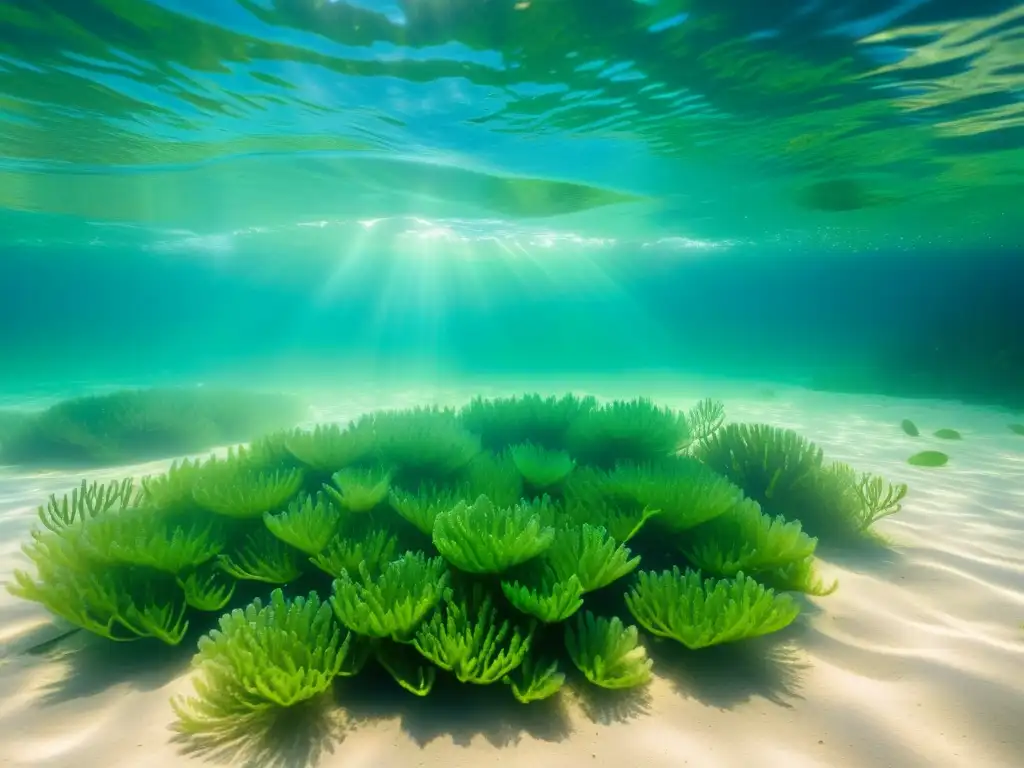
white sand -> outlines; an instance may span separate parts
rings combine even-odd
[[[648,378],[635,383],[553,382],[491,386],[486,393],[589,391],[604,397],[646,395],[683,408],[708,395],[724,399],[730,420],[755,420],[794,428],[821,445],[829,456],[911,485],[903,513],[879,525],[897,544],[890,554],[832,559],[822,570],[841,579],[838,593],[812,602],[794,628],[760,641],[694,654],[660,646],[652,649],[659,677],[638,696],[562,696],[559,704],[519,706],[506,691],[480,697],[419,699],[400,691],[368,690],[358,677],[338,692],[349,712],[327,709],[242,744],[186,745],[174,742],[169,696],[186,691],[189,648],[165,651],[155,661],[136,645],[97,643],[80,632],[44,655],[26,655],[24,648],[60,632],[37,607],[0,594],[0,766],[119,768],[179,766],[203,760],[241,766],[391,767],[584,766],[738,768],[756,765],[792,768],[864,766],[1002,768],[1024,764],[1024,440],[1006,428],[1012,417],[995,411],[957,405],[814,393],[780,387]],[[79,475],[20,476],[0,473],[0,580],[23,562],[18,549],[34,520],[34,506],[50,492],[63,492],[81,480]],[[461,403],[480,387],[348,399],[345,406],[317,409],[316,419],[348,418],[365,409],[430,402]],[[925,447],[945,450],[952,462],[941,469],[917,469],[904,460]],[[958,429],[965,439],[956,443],[925,436],[941,426]],[[163,462],[91,475],[113,477],[163,469]],[[912,418],[925,434],[915,440],[899,430],[901,419]]]

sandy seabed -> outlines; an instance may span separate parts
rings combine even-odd
[[[169,697],[189,691],[188,666],[194,645],[171,649],[109,643],[78,633],[37,653],[26,651],[63,631],[42,609],[0,591],[0,765],[13,767],[152,768],[206,763],[251,767],[437,768],[621,766],[625,768],[874,767],[1008,768],[1024,765],[1024,438],[1006,428],[1013,418],[1003,412],[955,404],[827,394],[765,384],[621,377],[615,381],[508,382],[485,387],[447,387],[369,395],[320,396],[311,421],[344,421],[369,409],[433,403],[458,405],[477,393],[489,396],[527,391],[591,393],[603,398],[649,396],[661,403],[685,409],[706,395],[724,400],[730,421],[758,421],[795,429],[821,446],[829,457],[911,486],[902,513],[879,524],[893,548],[866,554],[821,552],[823,575],[841,581],[836,594],[811,601],[792,628],[759,640],[692,654],[673,644],[649,643],[657,678],[644,690],[614,697],[569,689],[552,701],[520,706],[502,686],[417,698],[371,676],[339,682],[334,700],[235,741],[185,742],[173,732]],[[62,494],[81,481],[82,473],[30,475],[0,469],[0,581],[26,562],[19,549],[36,519],[35,508],[50,493]],[[926,447],[948,452],[951,462],[939,469],[914,468],[905,459]],[[164,471],[170,461],[88,473],[91,480]],[[923,436],[910,438],[898,426],[905,417],[917,422]],[[929,437],[936,428],[960,430],[961,442]]]

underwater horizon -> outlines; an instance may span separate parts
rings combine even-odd
[[[1014,54],[1023,11],[1013,2],[788,2],[769,4],[691,0],[435,0],[336,2],[324,0],[16,0],[0,6],[0,344],[3,354],[0,395],[122,384],[181,383],[260,377],[293,386],[311,377],[381,380],[630,371],[777,379],[818,388],[1024,406],[1024,346],[1015,330],[1024,320],[1018,297],[1024,164],[1020,76]]]
[[[1006,768],[1024,763],[1024,507],[1024,3],[1005,0],[92,0],[0,0],[0,764],[14,768],[447,766],[709,768]]]

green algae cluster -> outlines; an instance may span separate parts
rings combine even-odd
[[[529,396],[473,401],[459,410],[432,408],[374,412],[345,425],[275,432],[221,458],[175,463],[166,474],[82,487],[39,508],[40,525],[24,548],[36,571],[17,571],[9,590],[82,628],[116,642],[152,638],[174,646],[184,641],[190,629],[214,628],[198,640],[193,694],[173,701],[182,729],[199,733],[310,699],[330,688],[335,678],[357,675],[368,664],[378,664],[412,695],[427,696],[441,674],[470,685],[504,685],[522,703],[555,696],[573,667],[592,685],[617,690],[646,684],[653,672],[643,636],[668,639],[691,651],[780,631],[801,613],[797,593],[825,596],[837,588],[816,576],[815,553],[820,537],[840,545],[866,536],[879,518],[898,512],[906,489],[824,459],[821,450],[794,432],[761,424],[725,424],[722,404],[706,399],[684,414],[643,399],[599,404],[594,398]]]
[[[133,462],[206,450],[219,445],[252,440],[270,431],[294,426],[304,417],[304,406],[294,398],[279,394],[196,387],[192,388],[154,388],[130,390],[65,399],[39,412],[0,412],[0,463],[99,466]]]

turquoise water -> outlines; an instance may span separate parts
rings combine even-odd
[[[0,6],[0,340],[4,353],[4,391],[65,384],[287,376],[301,366],[307,376],[438,377],[513,371],[616,371],[662,369],[777,378],[820,386],[1018,402],[1024,355],[1013,335],[1024,165],[1019,37],[1024,11],[1014,2],[746,2],[698,0],[424,0],[397,2],[302,0],[16,0]]]
[[[0,688],[0,762],[26,768],[138,765],[142,751],[156,768],[206,760],[254,768],[309,765],[716,766],[779,765],[1003,768],[1020,760],[1023,567],[1024,260],[1024,4],[1003,0],[1,0],[0,5]]]

